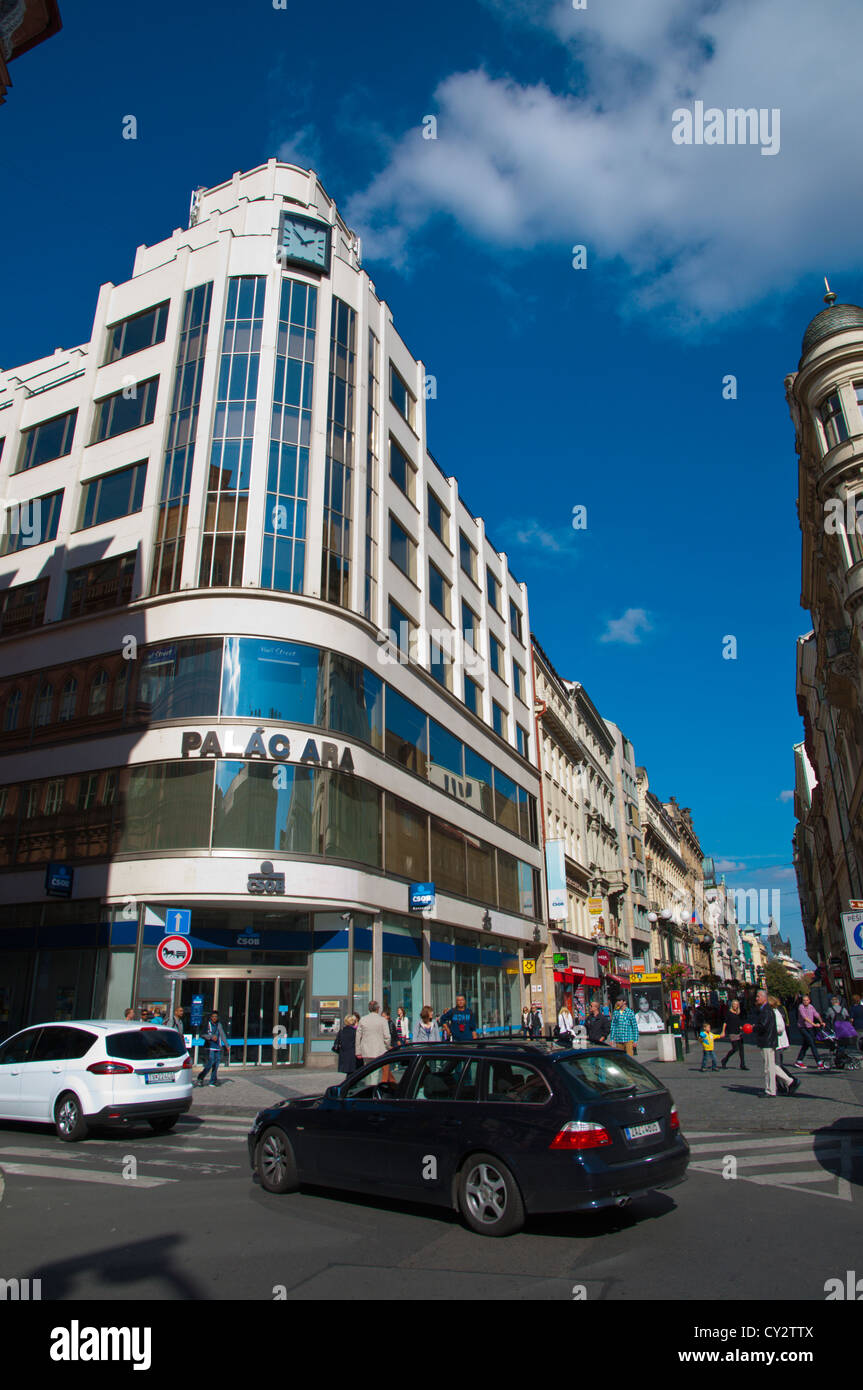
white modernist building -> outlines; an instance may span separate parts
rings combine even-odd
[[[102,286],[88,342],[0,374],[0,492],[5,498],[0,603],[0,1037],[31,1020],[107,1014],[168,998],[155,950],[167,927],[189,925],[194,959],[179,987],[182,1005],[220,1009],[236,1060],[302,1062],[312,1050],[327,1054],[337,1021],[375,997],[416,1016],[424,1001],[441,1011],[462,991],[490,1030],[520,1017],[521,956],[534,954],[542,912],[527,594],[427,448],[425,399],[434,386],[401,339],[360,262],[360,246],[313,173],[274,161],[193,196],[189,227],[137,252],[130,280]],[[411,913],[409,887],[435,883],[434,908]]]

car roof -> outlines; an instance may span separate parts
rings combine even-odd
[[[84,1027],[94,1029],[101,1032],[114,1031],[121,1029],[132,1030],[157,1027],[161,1025],[138,1021],[94,1019],[85,1019],[71,1020],[53,1020],[29,1024],[18,1032],[30,1031],[35,1028],[68,1027]]]
[[[613,1049],[599,1045],[574,1048],[561,1047],[553,1041],[541,1040],[500,1040],[488,1038],[462,1040],[448,1044],[412,1042],[386,1053],[387,1057],[428,1052],[437,1055],[454,1055],[463,1050],[479,1050],[485,1055],[497,1055],[504,1057],[523,1056],[535,1061],[543,1057],[555,1061],[565,1057],[595,1053],[609,1055]]]

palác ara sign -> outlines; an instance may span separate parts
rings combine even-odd
[[[246,730],[227,728],[207,731],[187,730],[182,731],[181,758],[198,757],[257,759],[280,762],[292,762],[310,766],[335,768],[343,772],[352,773],[356,770],[350,748],[332,741],[315,739],[302,734],[291,737],[283,730],[270,731],[259,726],[248,734]]]

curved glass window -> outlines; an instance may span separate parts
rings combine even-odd
[[[465,747],[465,773],[466,783],[465,790],[468,804],[488,817],[493,818],[492,775],[491,764],[470,748]]]
[[[223,717],[236,717],[324,726],[322,715],[325,654],[316,648],[297,643],[282,643],[253,638],[232,638],[225,639],[221,711]]]
[[[386,693],[386,727],[385,754],[396,762],[422,776],[426,775],[427,754],[428,748],[427,717],[424,712],[389,686]]]
[[[417,881],[425,881],[428,873],[428,815],[394,796],[387,794],[385,821],[386,853],[386,873],[402,876]]]
[[[450,794],[460,795],[459,788],[453,785],[453,780],[462,781],[464,774],[464,748],[462,742],[446,729],[431,718],[429,724],[429,780],[436,786]]]
[[[465,838],[467,861],[467,896],[488,903],[496,902],[495,860],[493,847],[486,842],[466,834]]]
[[[366,742],[379,751],[383,750],[383,681],[360,663],[338,653],[330,653],[327,684],[326,725],[329,729]]]
[[[149,648],[143,655],[136,701],[137,712],[151,722],[218,715],[223,642],[221,638],[197,638]]]
[[[144,765],[123,770],[122,778],[125,806],[125,819],[117,852],[131,854],[159,850],[208,848],[214,764],[204,761]]]
[[[325,830],[322,852],[329,857],[357,861],[373,867],[380,867],[382,863],[382,798],[380,789],[371,784],[347,774],[330,771],[318,774],[326,795],[326,813],[322,820]]]
[[[319,773],[314,769],[284,764],[275,765],[265,762],[222,760],[216,764],[216,780],[213,825],[213,848],[247,849],[261,851],[319,854],[321,850],[321,808],[318,803]]]
[[[514,781],[495,768],[494,773],[494,788],[495,818],[497,823],[507,828],[518,835],[520,831],[518,796],[518,788]]]
[[[467,875],[466,871],[465,834],[458,828],[432,817],[431,822],[431,879],[439,890],[463,896],[467,895]]]

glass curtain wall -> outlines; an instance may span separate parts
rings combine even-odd
[[[377,519],[380,417],[379,384],[379,345],[376,335],[369,329],[368,343],[367,481],[366,492],[366,511],[364,616],[368,619],[376,621],[377,605]]]
[[[276,368],[270,437],[267,494],[264,523],[261,587],[300,594],[303,590],[305,551],[317,295],[316,288],[287,278],[282,281],[276,357]]]
[[[332,306],[330,366],[328,405],[327,447],[324,484],[323,545],[321,581],[321,598],[347,608],[350,603],[351,514],[354,438],[354,407],[356,360],[356,312],[338,298],[334,298]]]

